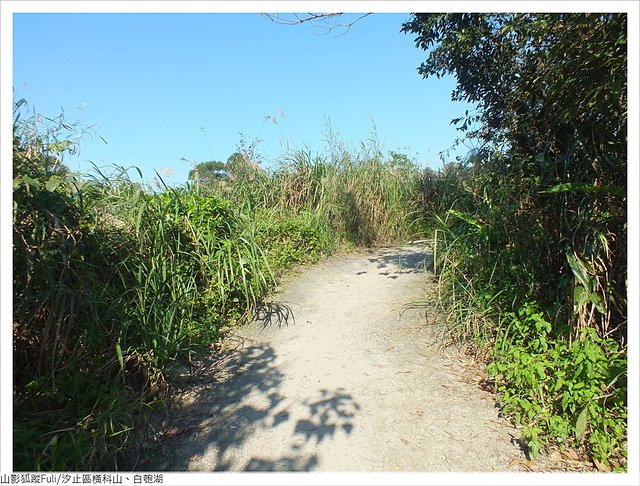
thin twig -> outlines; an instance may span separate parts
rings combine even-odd
[[[354,20],[350,22],[340,23],[331,23],[327,21],[329,19],[341,16],[344,13],[315,13],[299,14],[295,13],[290,17],[286,17],[279,14],[275,14],[263,13],[261,14],[273,22],[283,25],[298,25],[308,23],[316,27],[327,29],[323,35],[327,35],[337,28],[344,28],[345,31],[334,37],[340,37],[346,34],[355,23],[372,14],[372,12],[362,14]]]

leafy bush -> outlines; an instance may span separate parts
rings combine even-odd
[[[334,246],[334,240],[329,228],[319,214],[308,211],[303,211],[295,215],[279,215],[266,209],[256,213],[257,237],[262,247],[266,249],[266,256],[271,268],[276,272],[297,263],[315,262],[323,255],[328,254]]]
[[[476,342],[482,351],[497,341],[490,369],[498,379],[506,411],[524,426],[523,436],[534,456],[544,443],[556,441],[584,447],[594,460],[624,467],[626,406],[627,252],[626,171],[627,156],[627,15],[618,13],[414,13],[402,30],[414,34],[416,46],[426,51],[426,59],[418,69],[424,77],[454,74],[458,82],[452,99],[474,103],[477,108],[452,122],[478,147],[463,160],[447,165],[437,173],[426,171],[420,180],[421,206],[434,227],[434,259],[441,285],[442,303],[450,313],[443,330],[447,338],[458,343]]]
[[[86,200],[81,179],[69,172],[61,161],[62,154],[74,146],[57,137],[66,130],[64,122],[41,133],[34,129],[33,119],[21,121],[17,115],[14,127],[14,211],[13,215],[14,297],[13,323],[14,335],[13,359],[14,379],[14,468],[20,470],[61,470],[111,464],[117,452],[122,446],[131,423],[131,414],[121,397],[129,390],[117,390],[116,384],[119,380],[116,350],[118,320],[120,311],[118,294],[112,286],[112,263],[99,249],[105,247],[101,231],[89,231],[85,225]]]
[[[516,313],[510,312],[502,316],[503,336],[497,345],[493,359],[487,370],[495,377],[501,401],[504,405],[503,411],[523,427],[521,438],[529,448],[532,457],[536,457],[541,447],[550,442],[565,447],[583,448],[597,461],[620,468],[626,465],[626,419],[627,369],[626,350],[622,349],[614,339],[601,339],[593,329],[583,329],[579,339],[572,341],[551,338],[552,326],[534,304],[526,303]]]

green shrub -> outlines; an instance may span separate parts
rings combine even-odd
[[[113,467],[114,459],[124,443],[131,421],[131,414],[123,397],[128,390],[118,389],[119,369],[116,351],[118,320],[121,316],[118,293],[111,285],[113,278],[113,263],[100,249],[110,248],[103,239],[105,233],[88,229],[85,218],[88,203],[82,181],[62,164],[60,157],[74,145],[58,139],[61,129],[55,126],[44,132],[35,131],[33,120],[19,121],[17,115],[14,127],[14,173],[13,254],[14,258],[13,315],[14,343],[13,349],[14,423],[14,468],[18,470],[67,470],[76,468]]]
[[[317,261],[321,256],[329,253],[335,244],[330,229],[320,214],[309,211],[303,211],[294,215],[283,215],[266,210],[256,213],[257,238],[264,249],[270,266],[275,271],[279,271],[297,263],[307,263]]]
[[[516,311],[505,314],[502,320],[502,334],[488,372],[495,377],[504,412],[523,427],[521,438],[529,448],[531,456],[535,457],[544,444],[552,443],[586,450],[591,457],[603,463],[623,469],[626,465],[626,419],[627,367],[626,350],[621,348],[615,340],[600,338],[593,329],[583,329],[580,337],[572,342],[566,339],[551,337],[552,327],[535,305],[528,303]]]

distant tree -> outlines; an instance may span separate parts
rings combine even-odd
[[[390,151],[387,163],[391,166],[399,168],[399,169],[408,170],[415,168],[415,163],[405,154],[394,151]]]
[[[243,149],[245,143],[241,142],[241,145],[238,151],[234,152],[227,160],[226,166],[231,180],[254,180],[257,174],[261,174],[263,170],[260,165],[261,161],[259,156],[255,151],[255,147],[249,147],[249,149]]]
[[[219,161],[209,161],[197,164],[195,168],[190,171],[188,176],[189,180],[193,180],[202,185],[207,185],[209,182],[225,180],[229,179],[227,164]]]
[[[199,163],[190,171],[188,176],[189,180],[194,181],[202,187],[206,187],[221,182],[235,182],[241,180],[253,180],[257,174],[262,172],[260,165],[260,161],[255,162],[252,158],[252,154],[248,151],[238,150],[228,157],[227,162],[215,161],[210,161]]]

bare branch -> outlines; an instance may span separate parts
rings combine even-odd
[[[344,13],[310,13],[302,14],[296,13],[283,15],[278,13],[274,14],[262,13],[263,16],[275,23],[283,25],[298,25],[306,23],[318,28],[325,29],[324,35],[331,33],[334,29],[341,28],[346,29],[342,33],[335,36],[338,37],[344,35],[348,32],[353,25],[362,19],[372,14],[372,11],[361,15],[352,21],[342,23],[332,22],[331,19],[344,15]]]
[[[278,13],[276,14],[263,13],[261,14],[276,23],[284,25],[295,25],[305,23],[312,23],[325,20],[332,17],[336,17],[342,15],[341,13],[313,13],[301,14],[295,13],[290,16],[285,16]]]

